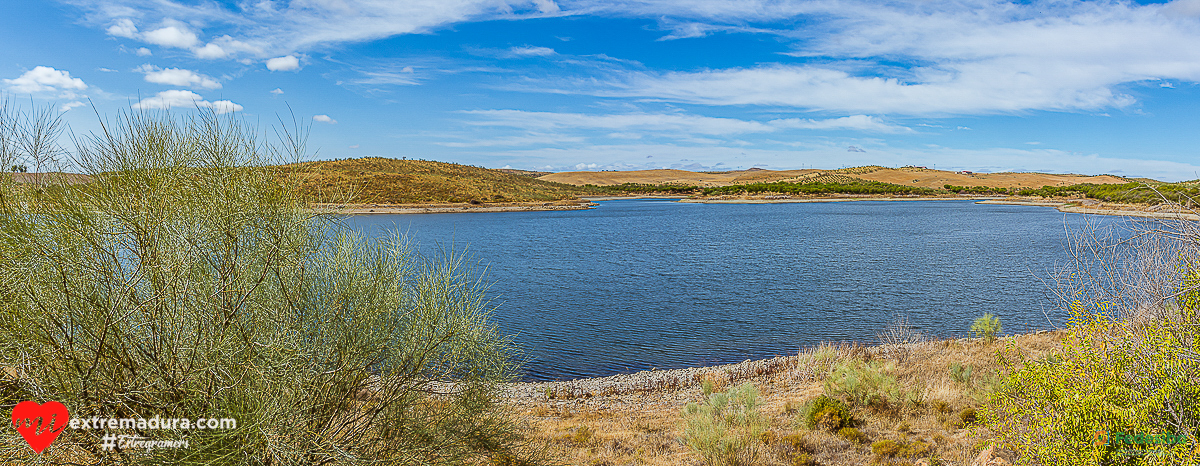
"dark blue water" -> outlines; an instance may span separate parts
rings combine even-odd
[[[648,369],[711,365],[786,354],[827,341],[877,342],[877,334],[900,314],[925,333],[943,337],[966,336],[971,322],[985,312],[1000,316],[1006,334],[1048,328],[1063,322],[1039,277],[1064,260],[1065,227],[1082,224],[1083,216],[1041,207],[974,204],[970,201],[856,202],[788,204],[695,204],[656,200],[603,201],[598,208],[585,211],[356,216],[346,222],[371,234],[399,227],[427,253],[450,246],[468,249],[471,259],[486,267],[497,325],[524,347],[528,380],[548,380],[609,375]],[[1092,218],[1101,224],[1117,222],[1119,217]]]

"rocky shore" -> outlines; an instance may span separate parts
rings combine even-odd
[[[558,211],[583,210],[594,208],[598,204],[588,201],[572,201],[566,202],[493,204],[471,204],[467,203],[455,204],[350,204],[342,205],[320,204],[312,206],[320,214],[358,215],[385,214],[423,214],[446,213],[486,212]]]

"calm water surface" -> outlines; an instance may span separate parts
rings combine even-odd
[[[603,201],[598,208],[584,211],[355,216],[346,222],[371,234],[399,227],[427,253],[446,247],[467,248],[473,260],[486,267],[496,322],[524,348],[528,380],[550,380],[609,375],[648,369],[711,365],[784,354],[825,341],[876,342],[878,333],[900,314],[923,332],[942,337],[965,336],[972,320],[988,311],[1001,317],[1006,334],[1046,328],[1063,323],[1039,278],[1064,259],[1066,228],[1082,224],[1084,217],[1043,207],[974,204],[970,201],[857,202],[786,204],[695,204],[656,200]],[[1092,220],[1109,225],[1121,218],[1096,216]]]

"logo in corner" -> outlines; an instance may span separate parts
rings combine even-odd
[[[51,444],[68,425],[69,415],[67,408],[61,403],[54,401],[39,404],[33,401],[23,401],[15,406],[12,412],[12,424],[27,442],[34,452],[39,454]]]
[[[1109,444],[1109,435],[1108,431],[1104,430],[1098,430],[1094,432],[1094,446],[1103,446]]]

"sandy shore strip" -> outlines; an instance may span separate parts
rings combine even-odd
[[[594,208],[597,204],[589,201],[577,203],[535,203],[496,205],[478,204],[455,204],[451,205],[441,204],[417,205],[358,204],[350,205],[313,205],[314,210],[322,214],[353,215],[398,214],[469,213],[494,212],[560,211],[583,210]]]
[[[654,195],[639,195],[637,196],[588,196],[580,197],[581,200],[596,202],[601,201],[622,200],[645,199],[664,199],[683,200],[687,199],[687,196]]]
[[[763,198],[707,199],[683,199],[679,202],[694,203],[719,204],[766,204],[789,203],[817,203],[840,202],[869,201],[950,201],[981,200],[995,199],[991,197],[872,197],[868,196],[852,197],[808,198],[793,198],[786,196],[768,196]]]
[[[992,199],[976,202],[980,204],[1013,205],[1019,205],[1053,207],[1061,212],[1070,213],[1122,216],[1148,218],[1189,220],[1200,220],[1200,216],[1193,212],[1163,211],[1148,210],[1156,207],[1145,208],[1141,206],[1127,205],[1107,205],[1091,200],[1078,200],[1058,201],[1014,199]]]

